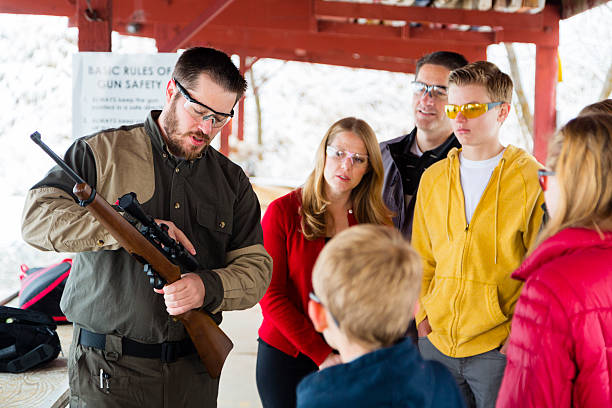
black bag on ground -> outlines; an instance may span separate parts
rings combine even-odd
[[[61,350],[60,341],[56,331],[56,325],[52,318],[44,313],[30,310],[24,310],[0,305],[0,372],[7,372],[18,373],[23,372],[56,358]]]
[[[72,266],[72,260],[68,258],[60,262],[46,267],[34,268],[30,268],[26,265],[22,263],[20,276],[21,284],[21,289],[19,295],[19,308],[44,312],[53,318],[56,324],[67,323],[67,319],[60,309],[60,302],[66,282]]]

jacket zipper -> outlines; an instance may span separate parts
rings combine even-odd
[[[459,289],[457,295],[454,300],[453,304],[454,308],[453,313],[455,317],[451,325],[451,347],[450,354],[454,357],[456,350],[458,346],[458,338],[457,334],[460,314],[458,309],[462,299],[465,288],[465,279],[463,279],[464,268],[465,262],[465,256],[468,245],[469,231],[469,224],[467,224],[464,230],[465,236],[464,244],[461,256],[461,262],[459,279],[460,283]]]

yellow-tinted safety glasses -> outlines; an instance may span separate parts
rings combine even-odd
[[[447,116],[451,119],[455,119],[458,113],[461,112],[464,117],[470,119],[480,116],[485,113],[492,108],[504,103],[500,101],[501,102],[483,103],[470,103],[462,105],[457,105],[449,104],[445,105],[445,112]]]

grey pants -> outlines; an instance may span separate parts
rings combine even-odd
[[[171,363],[164,363],[157,359],[128,356],[122,355],[121,338],[117,336],[107,335],[105,351],[77,344],[79,328],[75,326],[68,362],[71,407],[107,407],[162,408],[187,407],[216,408],[219,380],[211,378],[196,354],[181,358]]]
[[[442,353],[429,341],[427,337],[421,337],[418,340],[419,351],[424,359],[437,361],[441,363],[449,369],[456,381],[465,399],[467,408],[477,407],[478,408],[494,408],[506,365],[506,357],[496,349],[480,354],[473,356],[461,358],[454,358],[447,356]]]

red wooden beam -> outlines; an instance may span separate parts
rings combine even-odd
[[[329,53],[315,52],[303,50],[298,54],[293,50],[281,50],[276,48],[266,47],[257,47],[241,48],[233,44],[216,43],[207,45],[214,46],[222,49],[229,54],[248,55],[258,55],[262,58],[271,58],[292,61],[317,63],[355,68],[372,69],[403,73],[415,73],[416,61],[423,55],[416,55],[412,58],[396,57],[382,57],[354,54],[348,59],[346,55],[339,53]],[[486,60],[486,49],[482,48],[477,53],[465,54],[469,61]]]
[[[256,2],[249,0],[203,0],[198,3],[188,0],[149,0],[145,2],[113,2],[113,30],[126,34],[135,34],[127,31],[128,24],[138,22],[141,30],[137,35],[150,36],[156,24],[164,24],[172,29],[165,32],[174,43],[166,39],[160,42],[160,51],[173,51],[181,41],[186,41],[201,24],[249,28],[261,28],[300,32],[335,31],[339,33],[385,37],[403,35],[414,39],[472,42],[479,44],[483,42],[528,42],[550,46],[554,45],[551,33],[555,28],[548,24],[558,20],[560,12],[558,7],[548,6],[540,13],[533,14],[454,9],[442,9],[431,7],[408,7],[346,2],[331,2],[319,0],[260,0]],[[374,19],[383,18],[394,21],[406,21],[435,22],[443,25],[454,24],[468,24],[494,27],[494,33],[467,32],[463,34],[425,27],[394,27],[379,25],[349,24],[345,22],[359,17]],[[41,0],[28,1],[4,0],[0,6],[1,11],[75,16],[74,0],[66,0],[57,2]],[[189,21],[193,14],[202,13],[196,20]],[[556,15],[556,19],[547,18],[551,14]]]
[[[20,0],[5,0],[0,3],[0,13],[19,14],[31,14],[57,16],[74,16],[76,9],[74,0],[53,1],[45,0],[28,0],[27,2]]]
[[[503,12],[457,9],[449,9],[430,7],[411,7],[365,3],[357,3],[353,2],[314,0],[316,17],[320,19],[341,17],[350,18],[363,18],[377,20],[420,22],[432,22],[446,24],[499,27],[529,30],[542,30],[545,24],[542,13],[529,14],[523,13],[507,13]],[[554,9],[560,15],[558,7],[552,6],[546,6]]]
[[[553,6],[546,6],[540,14],[543,20],[543,25],[540,31],[536,33],[520,28],[516,28],[506,27],[502,30],[496,31],[496,42],[509,42],[532,43],[543,46],[554,47],[558,47],[559,43],[559,31],[560,11],[559,7]]]
[[[426,27],[397,27],[381,25],[373,25],[333,22],[326,21],[321,21],[319,24],[319,32],[341,34],[351,36],[363,36],[371,38],[390,39],[404,39],[452,42],[450,43],[488,45],[496,42],[494,32],[465,31],[446,29],[433,29]]]
[[[267,27],[285,30],[309,30],[309,0],[235,0],[221,13],[214,18],[214,24],[221,25],[252,27]],[[190,0],[149,0],[138,2],[145,4],[141,7],[144,12],[139,14],[132,1],[116,2],[115,20],[124,25],[135,19],[135,13],[140,17],[139,21],[144,25],[157,23],[176,24],[182,27],[188,24],[194,17],[215,4],[218,0],[201,0],[197,2]]]
[[[161,52],[174,52],[184,44],[203,28],[212,20],[230,5],[235,0],[216,0],[213,4],[207,7],[202,14],[201,14],[185,27],[181,31],[177,36],[161,44],[157,49]]]
[[[126,26],[130,23],[137,22],[144,28],[160,23],[177,26],[185,32],[180,34],[172,30],[176,41],[183,40],[197,28],[198,24],[206,23],[208,10],[217,11],[215,16],[210,15],[213,24],[221,26],[235,26],[309,32],[313,33],[318,31],[317,19],[327,21],[345,22],[361,17],[394,21],[434,22],[444,25],[453,24],[485,26],[494,27],[495,31],[505,30],[507,33],[491,41],[520,42],[524,41],[546,45],[550,45],[547,34],[552,28],[548,26],[547,12],[560,17],[560,9],[554,5],[546,6],[542,12],[533,14],[455,9],[444,9],[432,7],[409,7],[362,3],[342,2],[333,2],[318,0],[257,0],[203,0],[196,2],[189,0],[149,0],[145,2],[113,1],[113,30],[127,34]],[[0,5],[0,12],[44,14],[75,16],[75,0],[52,1],[48,0],[35,0],[26,2],[14,0],[3,0]],[[198,19],[192,21],[193,16],[202,13]],[[170,48],[172,44],[160,44]],[[359,27],[360,23],[351,25]],[[150,33],[153,27],[148,27]]]
[[[77,22],[79,30],[78,43],[79,51],[111,52],[112,12],[112,0],[77,0]]]
[[[294,51],[273,49],[269,48],[255,48],[241,49],[234,46],[222,44],[222,48],[233,54],[253,54],[258,55],[262,58],[270,58],[291,61],[326,64],[354,68],[373,69],[405,73],[411,73],[415,71],[416,59],[390,58],[378,58],[367,56],[362,56],[356,55],[348,59],[344,55],[336,54],[325,54],[321,53],[305,52],[298,55]]]
[[[352,57],[352,55],[396,58],[394,57],[418,59],[425,54],[438,50],[442,47],[449,50],[461,53],[467,57],[480,56],[486,55],[484,45],[475,45],[456,43],[441,44],[440,41],[411,39],[403,40],[399,38],[382,40],[378,38],[356,37],[326,33],[313,33],[287,31],[283,32],[267,29],[251,29],[240,27],[226,27],[208,26],[192,39],[191,45],[200,44],[208,44],[212,46],[223,44],[225,48],[242,50],[257,49],[264,49],[288,51],[298,50],[298,58],[300,52],[315,53],[330,53]],[[248,53],[244,55],[258,55],[253,53]]]

